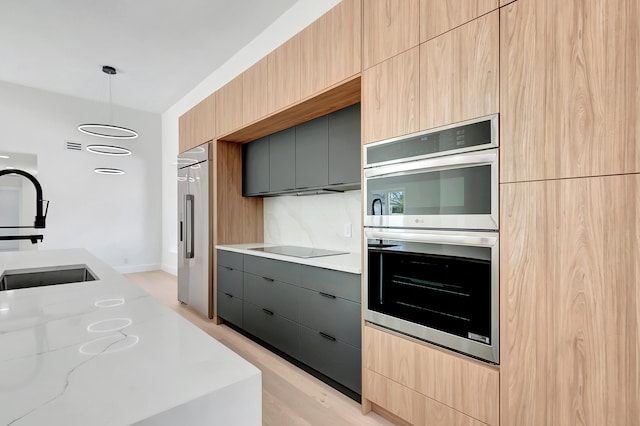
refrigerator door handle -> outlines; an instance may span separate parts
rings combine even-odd
[[[179,241],[182,242],[183,240],[183,221],[180,221],[179,224]]]
[[[186,239],[186,252],[185,257],[188,259],[194,258],[194,194],[187,194],[185,197],[186,204],[185,206],[186,212],[185,216],[187,220]]]

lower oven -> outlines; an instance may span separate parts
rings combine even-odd
[[[499,252],[497,232],[411,230],[380,228],[365,228],[366,252],[364,269],[365,279],[365,320],[429,342],[493,363],[499,363],[499,313],[498,264]]]

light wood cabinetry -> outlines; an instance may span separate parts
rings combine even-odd
[[[223,136],[228,133],[239,128],[243,125],[243,81],[242,76],[238,76],[219,89],[216,94],[216,121],[218,124],[217,132],[219,136]]]
[[[300,100],[300,35],[296,35],[276,49],[268,55],[268,70],[267,74],[268,86],[268,104],[270,113],[275,112]]]
[[[414,48],[364,71],[363,75],[362,108],[363,132],[363,142],[367,143],[414,132],[419,131],[419,47]]]
[[[264,57],[242,74],[242,82],[243,86],[242,91],[242,112],[243,126],[266,116],[269,112],[268,105],[268,57]]]
[[[427,129],[491,114],[498,112],[499,64],[499,12],[496,10],[429,41],[420,46],[420,129]]]
[[[417,341],[371,327],[364,326],[364,371],[374,372],[393,382],[389,389],[399,388],[400,395],[388,395],[389,400],[409,398],[401,394],[413,395],[417,393],[434,405],[443,405],[465,415],[490,425],[497,425],[499,421],[499,374],[497,369],[469,359],[443,351]],[[376,387],[365,382],[365,391],[363,396],[393,412],[393,405],[385,407],[376,395]],[[397,386],[405,387],[409,392],[402,390]],[[410,418],[400,416],[411,422]]]
[[[640,285],[640,175],[629,175],[505,184],[501,185],[501,420],[503,425],[636,425],[640,416]]]
[[[473,1],[463,0],[420,0],[420,42],[424,42],[498,8],[498,0],[477,0]]]
[[[196,105],[180,117],[178,122],[179,130],[179,152],[181,153],[212,140],[216,138],[215,119],[215,94],[212,94]]]
[[[638,24],[640,2],[627,0],[572,0],[568,1],[538,0],[515,2],[501,9],[501,75],[506,76],[501,81],[501,181],[508,182],[629,173],[640,172],[640,97],[637,92],[640,76],[640,28]]]
[[[356,74],[361,71],[361,0],[344,0],[300,33],[300,48],[301,98],[306,98]]]
[[[367,369],[365,381],[367,385],[367,395],[373,403],[382,407],[387,411],[412,425],[445,426],[485,426],[486,424],[425,396],[409,388],[372,371]]]
[[[419,0],[365,0],[363,6],[363,55],[364,69],[368,68],[382,62],[419,44]]]

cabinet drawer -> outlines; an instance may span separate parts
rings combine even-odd
[[[319,331],[313,330],[304,326],[300,326],[300,358],[303,362],[322,373],[360,394],[361,392],[361,351],[357,348],[339,341],[328,338],[330,335],[323,337]]]
[[[300,286],[310,289],[318,291],[360,303],[361,299],[361,275],[349,273],[302,265],[302,269]]]
[[[244,271],[249,272],[253,274],[296,285],[299,285],[300,279],[300,265],[288,262],[275,260],[256,256],[247,255],[244,259]]]
[[[300,291],[300,299],[299,320],[301,324],[318,331],[322,331],[335,337],[339,340],[359,348],[361,347],[361,304],[335,297],[331,298],[328,294],[323,295],[319,292],[301,288]]]
[[[243,299],[261,308],[265,308],[279,315],[296,322],[298,321],[298,310],[299,288],[290,284],[275,280],[268,279],[261,276],[251,274],[244,272],[244,288]]]
[[[217,266],[223,266],[237,270],[243,271],[243,255],[239,253],[232,252],[224,250],[217,250]]]
[[[365,388],[363,397],[380,406],[391,413],[412,424],[418,425],[441,426],[485,426],[487,425],[446,405],[433,400],[415,391],[370,370],[365,369]]]
[[[299,325],[293,322],[276,314],[269,314],[259,307],[244,300],[243,319],[244,329],[248,332],[290,355],[299,359]]]
[[[243,271],[233,269],[223,266],[218,266],[217,271],[217,289],[219,292],[228,293],[238,298],[243,298]]]
[[[239,327],[243,327],[242,308],[243,302],[240,298],[218,291],[217,296],[217,315],[229,322]]]

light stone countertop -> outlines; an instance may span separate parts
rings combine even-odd
[[[251,243],[249,244],[217,245],[215,249],[230,251],[250,255],[268,258],[328,269],[356,274],[361,274],[361,258],[360,253],[351,253],[340,255],[336,255],[308,258],[303,258],[269,253],[250,249],[254,248],[258,248],[281,245],[279,244],[257,243]]]
[[[86,265],[99,277],[97,281],[4,291],[0,291],[0,425],[183,425],[261,425],[261,372],[254,366],[133,284],[83,249],[42,251],[0,252],[0,276],[4,271],[63,265]]]

